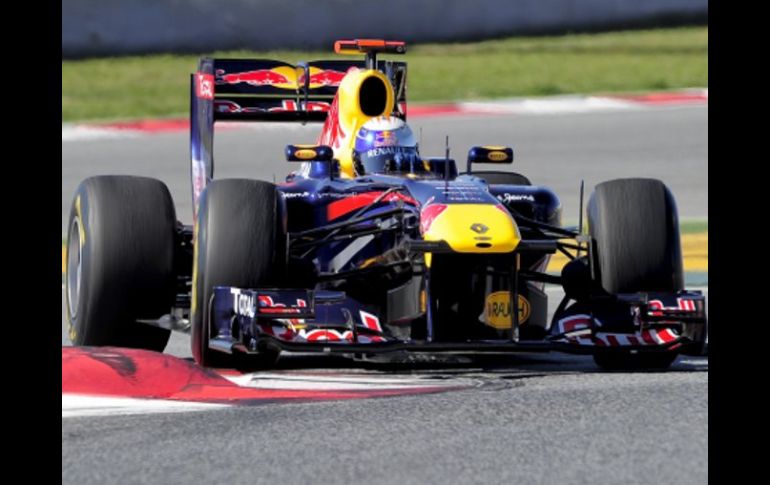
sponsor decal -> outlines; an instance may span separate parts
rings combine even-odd
[[[256,303],[254,295],[242,294],[238,288],[231,288],[231,295],[233,295],[233,308],[236,315],[252,318],[256,315]]]
[[[687,299],[677,298],[677,306],[671,307],[665,307],[661,300],[651,300],[648,304],[648,314],[652,316],[663,316],[663,310],[682,312],[695,312],[696,309],[694,301]]]
[[[474,223],[474,224],[470,226],[470,229],[475,232],[479,234],[483,234],[487,232],[488,232],[489,228],[485,225],[480,223]]]
[[[296,151],[295,150],[294,156],[299,159],[305,160],[309,160],[314,158],[317,156],[317,152],[315,150],[309,149],[301,149]]]
[[[282,89],[296,89],[297,85],[296,80],[296,74],[295,69],[287,66],[283,66],[270,69],[260,69],[249,71],[233,73],[227,73],[223,70],[217,70],[217,83],[222,84],[234,84],[245,83],[254,86],[270,86]]]
[[[493,152],[489,152],[487,156],[490,161],[498,162],[502,161],[507,160],[508,156],[505,152],[497,151],[491,151]]]
[[[411,147],[387,146],[380,146],[370,149],[366,151],[366,155],[370,157],[376,157],[384,155],[393,155],[401,153],[409,154],[415,152],[415,148]]]
[[[328,86],[330,87],[339,86],[346,74],[346,72],[339,71],[330,69],[326,70],[315,67],[309,67],[309,75],[307,80],[304,71],[302,73],[299,77],[298,82],[299,86],[304,86],[307,81],[308,88],[313,89]]]
[[[508,203],[522,201],[535,202],[535,199],[533,195],[525,194],[518,194],[502,193],[504,194],[497,195],[497,199],[507,204]]]
[[[396,137],[394,132],[387,130],[374,133],[374,147],[395,147],[398,143],[397,137]]]
[[[281,193],[284,199],[302,198],[306,198],[310,196],[309,192],[283,192]]]
[[[341,193],[333,192],[320,192],[315,195],[319,199],[324,199],[328,198],[337,199],[343,199],[358,196],[358,192]]]
[[[443,182],[431,182],[426,181],[425,184],[433,186],[438,191],[443,194],[447,201],[452,202],[484,202],[488,200],[486,197],[486,190],[473,183],[464,183],[454,182],[450,184]]]
[[[195,77],[196,96],[201,99],[212,100],[214,99],[214,78],[211,74],[197,73]]]
[[[512,325],[512,304],[509,291],[498,291],[488,295],[486,299],[484,315],[486,324],[500,330],[510,329]],[[521,295],[518,296],[519,315],[519,324],[525,323],[529,318],[531,314],[531,306],[528,300]]]

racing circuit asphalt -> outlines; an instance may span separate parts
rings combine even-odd
[[[279,361],[280,372],[307,368],[372,374],[427,374],[444,379],[468,378],[476,384],[469,389],[438,394],[353,401],[257,405],[191,413],[71,418],[62,419],[62,483],[262,483],[279,481],[287,483],[503,483],[705,483],[708,479],[708,358],[681,357],[668,372],[608,373],[597,371],[590,357],[531,354],[441,366],[393,367],[364,366],[340,358],[292,356]],[[514,167],[537,183],[552,187],[563,200],[566,219],[576,220],[579,178],[586,180],[586,197],[595,183],[615,177],[646,176],[661,178],[673,189],[682,218],[707,218],[707,107],[679,107],[620,112],[560,115],[464,116],[413,120],[413,128],[423,127],[423,154],[442,155],[444,134],[448,134],[458,160],[471,144],[513,144],[517,157]],[[82,178],[97,174],[120,173],[155,176],[169,184],[181,220],[190,223],[189,164],[186,133],[130,139],[62,142],[62,235],[75,186]],[[264,125],[260,128],[223,132],[216,135],[217,173],[219,177],[250,176],[271,180],[290,169],[280,156],[285,143],[312,142],[319,126],[295,127]],[[190,359],[189,341],[186,335],[174,334],[166,352]],[[68,344],[62,295],[62,346]]]

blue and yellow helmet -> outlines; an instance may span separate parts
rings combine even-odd
[[[404,121],[396,117],[376,117],[365,123],[356,135],[353,153],[354,165],[358,175],[371,174],[388,174],[411,173],[425,171],[419,155],[417,142],[412,131]]]

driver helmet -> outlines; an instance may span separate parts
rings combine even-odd
[[[417,143],[412,131],[402,119],[391,116],[373,118],[365,123],[357,133],[353,153],[354,165],[358,175],[371,174],[415,173],[426,171],[419,155]]]

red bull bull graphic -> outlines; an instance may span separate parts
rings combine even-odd
[[[245,83],[254,86],[270,86],[282,89],[297,89],[297,73],[295,69],[287,66],[282,66],[271,69],[259,69],[250,71],[231,73],[227,73],[221,69],[216,71],[217,84],[234,84]]]
[[[347,72],[329,69],[329,70],[320,69],[316,67],[309,67],[308,87],[311,89],[322,87],[337,87],[341,83]],[[303,70],[298,80],[299,85],[305,85],[305,71]]]
[[[305,86],[306,80],[306,71],[301,68],[293,68],[285,66],[268,69],[260,69],[248,71],[228,73],[221,69],[217,70],[216,75],[217,84],[236,84],[245,83],[252,86],[269,86],[284,89],[298,89]],[[330,69],[322,69],[311,66],[308,70],[307,84],[310,89],[314,89],[322,87],[338,87],[345,76],[346,72]]]
[[[374,147],[387,147],[397,145],[398,141],[396,137],[394,132],[390,131],[375,132]]]

